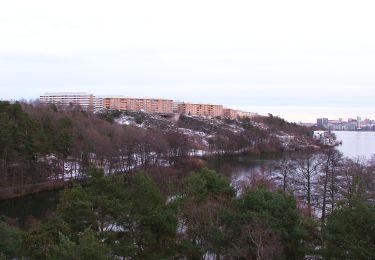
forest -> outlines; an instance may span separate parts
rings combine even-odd
[[[85,177],[89,167],[93,164],[97,167],[103,169],[106,175],[114,175],[150,167],[172,165],[194,153],[194,151],[204,149],[206,153],[222,154],[240,152],[262,153],[267,152],[282,152],[282,142],[271,134],[278,129],[284,130],[306,139],[309,133],[306,129],[273,117],[267,119],[259,118],[259,124],[266,120],[269,129],[265,130],[255,126],[257,122],[246,119],[240,120],[225,120],[222,127],[196,120],[192,118],[181,118],[176,125],[169,125],[168,120],[156,122],[148,127],[140,127],[148,114],[137,114],[135,120],[139,124],[131,125],[120,125],[114,121],[121,115],[121,111],[106,111],[96,114],[85,111],[78,107],[73,107],[42,106],[36,103],[20,103],[0,102],[0,190],[11,187],[20,188],[43,183],[51,183]],[[199,140],[180,131],[182,128],[191,132],[198,129],[206,132],[209,137],[205,140]],[[226,128],[236,123],[234,132]],[[239,126],[242,131],[237,133]],[[206,145],[202,149],[203,141]]]
[[[21,229],[5,216],[0,219],[0,259],[372,259],[375,254],[375,161],[350,160],[346,158],[333,147],[308,146],[292,152],[283,150],[281,142],[272,133],[283,131],[302,138],[308,136],[309,130],[289,123],[277,117],[271,116],[239,121],[246,131],[234,136],[225,130],[215,129],[218,134],[208,142],[212,150],[223,150],[223,142],[228,150],[237,151],[249,146],[254,151],[282,153],[282,157],[269,169],[261,169],[247,178],[234,182],[223,174],[207,169],[202,161],[191,156],[190,151],[199,148],[189,137],[174,129],[143,128],[115,123],[116,112],[92,114],[75,107],[64,111],[55,106],[47,107],[31,104],[0,102],[0,171],[0,188],[41,183],[48,181],[65,181],[69,183],[61,192],[56,212],[51,212],[45,221],[32,220],[25,229]],[[186,118],[179,123],[181,127],[192,119]],[[81,179],[85,182],[71,182]],[[268,125],[259,129],[258,125]]]

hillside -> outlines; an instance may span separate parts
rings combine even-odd
[[[121,125],[132,126],[145,129],[157,129],[166,133],[171,132],[178,132],[187,136],[192,143],[195,150],[199,150],[200,154],[215,153],[232,153],[247,152],[257,154],[267,152],[271,152],[294,151],[304,149],[314,144],[311,138],[311,133],[310,129],[287,122],[281,118],[270,115],[268,117],[258,116],[251,119],[247,118],[240,119],[214,118],[182,115],[175,119],[168,119],[159,115],[136,112],[104,111],[98,114],[100,117]]]
[[[45,185],[55,187],[57,181],[84,179],[87,175],[88,169],[93,166],[104,170],[106,175],[115,175],[148,167],[171,166],[192,156],[209,156],[229,154],[246,154],[259,155],[263,153],[277,153],[304,149],[313,144],[309,129],[292,124],[274,116],[237,120],[184,116],[177,118],[166,118],[156,115],[136,112],[105,111],[95,114],[86,112],[77,107],[71,107],[67,109],[59,109],[54,106],[42,106],[35,104],[0,102],[0,139],[2,144],[0,148],[0,189],[6,193],[4,197],[29,193],[36,184],[43,184],[40,189],[45,189]]]

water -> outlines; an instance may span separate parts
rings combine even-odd
[[[239,156],[219,157],[209,158],[207,161],[207,167],[216,171],[232,179],[237,180],[245,178],[250,175],[254,172],[258,172],[267,171],[272,164],[280,158],[280,156],[272,155],[267,156],[255,157],[243,156]]]
[[[337,148],[347,157],[352,158],[363,157],[367,159],[371,158],[371,156],[375,154],[375,132],[350,131],[334,131],[337,137],[337,140],[342,140],[343,144]]]
[[[4,216],[8,218],[14,219],[17,225],[22,228],[26,228],[30,226],[34,220],[42,220],[46,218],[48,214],[53,212],[56,208],[58,201],[59,195],[59,191],[46,191],[33,194],[29,195],[18,198],[0,201],[0,216]]]
[[[14,199],[4,201],[0,201],[0,216],[4,215],[9,218],[13,218],[17,220],[20,227],[27,227],[29,222],[33,219],[42,220],[50,212],[54,211],[58,202],[58,191],[52,191],[50,192],[43,192],[36,194]],[[251,175],[254,172],[261,172],[268,169],[272,163],[278,160],[279,156],[271,156],[258,158],[241,156],[211,158],[207,160],[207,167],[213,169],[230,178],[239,180]],[[344,144],[337,148],[346,156],[352,158],[361,157],[370,158],[375,152],[375,132],[335,131],[338,140],[342,140]]]
[[[28,228],[32,224],[33,220],[43,221],[47,216],[55,210],[58,203],[59,191],[50,191],[24,196],[24,197],[0,201],[0,216],[2,215],[15,220],[17,225],[23,228]],[[267,168],[270,164],[276,160],[276,156],[263,157],[257,158],[242,156],[233,156],[229,157],[219,157],[207,159],[207,167],[216,171],[234,180],[244,179],[255,171],[259,172]]]
[[[43,192],[14,199],[4,201],[0,201],[0,216],[5,215],[6,217],[15,219],[20,227],[27,227],[32,219],[43,220],[49,212],[53,212],[58,202],[58,191],[51,191],[49,192]],[[244,179],[249,176],[254,172],[261,172],[268,169],[272,163],[279,159],[279,156],[272,155],[272,156],[258,158],[242,156],[209,158],[207,161],[207,167],[221,173],[234,180]],[[359,157],[370,158],[375,152],[375,132],[335,131],[338,140],[342,140],[344,144],[337,148],[346,156],[352,158]]]

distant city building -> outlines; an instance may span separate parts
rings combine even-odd
[[[362,121],[361,117],[358,116],[357,119],[357,130],[362,130]]]
[[[64,92],[60,93],[44,93],[46,94],[40,96],[40,103],[44,105],[49,104],[55,104],[61,106],[66,106],[77,105],[83,108],[88,110],[90,109],[94,109],[95,105],[95,99],[93,95],[88,93],[80,92],[75,93],[71,92]]]
[[[356,119],[350,118],[348,118],[348,121],[343,121],[341,117],[339,120],[328,120],[327,126],[326,124],[326,120],[322,118],[321,119],[317,119],[317,124],[315,125],[320,128],[324,128],[328,130],[339,131],[375,131],[375,121],[373,120],[367,119],[363,120],[359,115]]]
[[[320,128],[327,128],[328,126],[328,120],[329,122],[328,118],[318,118],[317,121],[317,126]]]

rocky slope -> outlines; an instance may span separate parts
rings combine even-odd
[[[214,118],[181,115],[177,118],[168,118],[154,114],[149,114],[141,112],[133,112],[107,111],[105,116],[111,119],[116,123],[122,125],[130,125],[141,128],[153,129],[157,129],[163,132],[179,132],[189,137],[189,139],[194,145],[195,150],[201,151],[205,153],[213,152],[218,153],[228,153],[251,152],[257,153],[268,152],[293,151],[307,148],[315,145],[311,135],[312,130],[286,121],[280,118],[270,115],[267,117],[260,116],[249,119],[249,118],[240,119]]]

